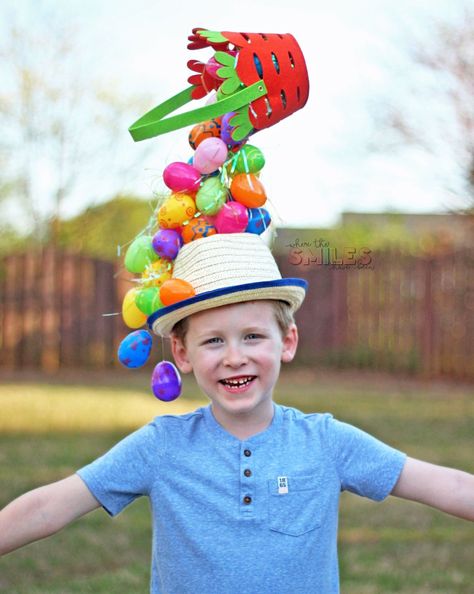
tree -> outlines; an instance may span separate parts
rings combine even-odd
[[[112,260],[117,259],[119,246],[123,255],[128,245],[144,228],[153,215],[155,205],[145,200],[130,196],[118,196],[104,203],[87,208],[83,213],[61,223],[58,238],[58,244],[62,247],[91,256]]]
[[[412,41],[410,54],[417,73],[416,82],[411,81],[412,86],[409,101],[390,104],[383,114],[378,116],[379,128],[385,135],[389,131],[389,136],[396,146],[411,146],[421,148],[431,153],[439,165],[438,172],[444,170],[448,189],[457,199],[461,212],[474,214],[474,9],[465,7],[459,19],[453,22],[438,22],[428,29],[432,34],[429,41]],[[399,84],[404,85],[410,77],[405,77]],[[396,148],[391,143],[390,150]]]
[[[74,200],[90,186],[84,183],[85,178],[96,180],[98,185],[107,180],[113,193],[121,190],[130,171],[144,156],[145,146],[134,152],[135,158],[133,163],[127,158],[128,167],[124,166],[119,154],[128,141],[127,125],[142,108],[142,100],[115,93],[110,82],[103,80],[99,82],[90,78],[80,50],[81,38],[79,31],[38,8],[34,28],[24,24],[18,24],[15,16],[9,15],[5,33],[0,41],[0,55],[6,67],[0,92],[0,124],[2,131],[0,142],[0,198],[16,207],[16,226],[38,239],[56,241],[63,208],[66,202]],[[97,193],[105,191],[103,186],[88,200],[97,199]]]

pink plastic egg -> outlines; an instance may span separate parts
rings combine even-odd
[[[173,162],[166,167],[163,173],[163,179],[166,185],[174,192],[193,192],[198,190],[200,182],[201,176],[200,172],[193,166],[183,162]]]
[[[214,224],[219,233],[239,233],[245,231],[248,224],[248,213],[246,207],[236,201],[232,201],[224,204],[214,218]]]
[[[226,161],[228,153],[227,145],[219,138],[208,138],[203,140],[196,149],[193,161],[194,167],[202,174],[208,174],[213,172],[221,166]]]

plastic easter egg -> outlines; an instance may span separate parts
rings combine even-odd
[[[162,285],[164,281],[172,277],[171,276],[173,267],[169,261],[161,258],[147,266],[142,274],[142,281],[141,283],[143,287],[149,287],[153,286],[158,287]]]
[[[232,180],[230,188],[231,193],[234,199],[248,208],[257,208],[262,206],[266,201],[266,194],[263,185],[257,177],[253,174],[239,173]]]
[[[211,57],[208,61],[205,66],[205,69],[208,74],[215,79],[219,80],[223,79],[217,75],[217,70],[222,67],[222,65],[216,61],[214,57]]]
[[[248,214],[249,218],[247,227],[244,231],[256,234],[261,234],[267,229],[271,222],[271,218],[269,213],[266,209],[262,208],[252,208],[248,210]]]
[[[155,366],[151,380],[151,388],[153,393],[156,398],[162,401],[169,402],[178,398],[181,393],[182,386],[180,374],[174,365],[168,361],[162,361]]]
[[[145,330],[138,330],[131,333],[121,341],[118,351],[118,358],[121,364],[129,368],[137,368],[143,366],[149,358],[152,346],[152,338],[149,332]]]
[[[247,208],[238,202],[231,201],[225,203],[214,218],[214,223],[217,229],[218,233],[237,233],[244,232],[248,223],[248,217]]]
[[[188,225],[184,226],[182,232],[182,236],[184,243],[188,243],[194,240],[209,236],[217,233],[217,229],[204,217],[199,217],[192,220]]]
[[[257,147],[248,144],[241,147],[241,148],[235,155],[229,165],[230,171],[233,175],[234,172],[239,173],[257,173],[265,166],[265,159],[261,150]]]
[[[152,242],[152,246],[155,252],[161,257],[170,260],[174,260],[176,257],[183,243],[180,234],[175,229],[160,229],[153,237]]]
[[[160,299],[164,306],[168,306],[186,299],[193,297],[195,293],[194,289],[190,283],[184,280],[176,278],[174,278],[164,282],[160,289]]]
[[[196,168],[189,164],[182,162],[173,162],[166,167],[163,173],[163,179],[165,184],[174,192],[193,192],[198,190],[200,184],[201,176],[200,172]]]
[[[126,294],[123,301],[122,308],[122,316],[125,324],[129,327],[134,329],[139,328],[145,324],[147,316],[141,311],[137,308],[135,301],[138,290],[137,288],[131,288]]]
[[[217,213],[225,202],[227,195],[227,190],[218,177],[210,177],[204,181],[196,196],[196,206],[199,211],[206,215],[213,215]]]
[[[227,159],[228,151],[227,145],[219,138],[207,138],[200,143],[196,150],[193,161],[194,166],[201,174],[208,174],[213,172],[221,166],[225,161]]]
[[[149,316],[163,306],[163,304],[160,299],[160,287],[145,287],[140,289],[139,289],[136,295],[136,304],[139,310],[147,316]]]
[[[189,143],[192,149],[196,150],[199,145],[207,138],[220,137],[221,121],[221,117],[217,118],[214,118],[206,122],[200,123],[193,127],[188,137]]]
[[[173,194],[169,196],[161,207],[158,212],[158,218],[159,226],[163,229],[175,229],[181,226],[186,221],[190,220],[196,212],[196,205],[194,199],[187,194]]]
[[[244,144],[247,138],[237,141],[232,138],[232,133],[234,128],[229,121],[236,115],[234,111],[226,114],[222,117],[221,132],[221,139],[226,143],[228,147],[237,147]]]
[[[141,273],[148,264],[158,259],[158,256],[152,248],[152,237],[148,235],[141,235],[134,240],[129,247],[126,253],[124,263],[127,270],[133,273]]]

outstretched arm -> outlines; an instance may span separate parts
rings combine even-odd
[[[419,502],[433,507],[445,512],[464,519],[474,521],[474,475],[461,471],[428,463],[412,458],[408,458],[400,476],[391,494],[398,497]]]
[[[0,556],[8,553],[24,545],[51,535],[55,533],[74,520],[100,506],[82,480],[78,475],[72,475],[65,479],[36,489],[26,493],[13,501],[0,511]]]

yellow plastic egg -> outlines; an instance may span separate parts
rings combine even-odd
[[[138,309],[135,302],[138,290],[138,288],[132,288],[125,295],[122,306],[122,316],[125,323],[128,327],[134,329],[139,328],[145,324],[147,317],[143,312]]]
[[[185,222],[190,220],[196,212],[196,206],[195,201],[190,195],[186,194],[177,193],[169,196],[159,210],[158,215],[158,222],[161,229],[175,229],[179,227]]]
[[[142,281],[141,286],[144,287],[153,287],[151,286],[159,287],[167,280],[171,278],[172,270],[172,264],[165,259],[159,258],[158,260],[148,265],[142,275]]]

